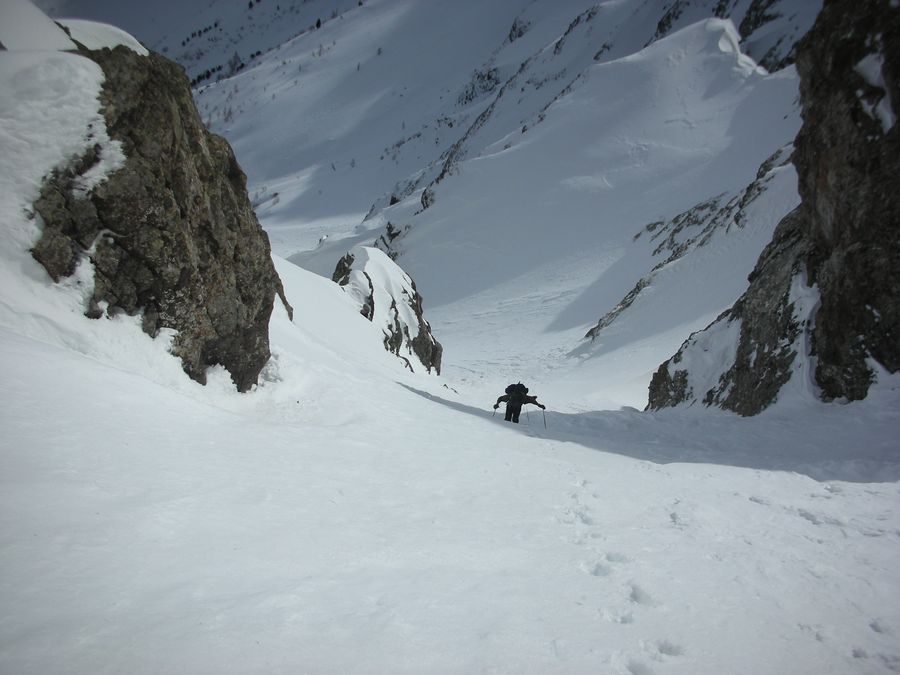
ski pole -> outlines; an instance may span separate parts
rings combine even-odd
[[[546,417],[545,411],[542,408],[542,412],[544,424],[545,429],[547,428]]]
[[[493,409],[492,417],[494,417],[496,413],[496,408]]]

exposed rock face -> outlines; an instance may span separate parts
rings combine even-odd
[[[55,280],[72,273],[80,255],[88,254],[95,267],[95,287],[87,313],[94,318],[108,312],[142,313],[143,330],[155,336],[162,327],[178,330],[172,349],[191,378],[204,383],[206,367],[223,364],[241,392],[251,388],[269,357],[268,324],[276,292],[289,309],[271,259],[268,239],[255,217],[246,192],[246,179],[226,141],[206,131],[196,111],[184,70],[157,54],[143,57],[123,47],[81,53],[99,63],[106,75],[101,102],[110,137],[121,142],[127,160],[124,166],[86,196],[75,189],[76,178],[97,161],[90,151],[79,164],[48,179],[35,206],[46,226],[32,253]]]
[[[815,376],[826,398],[860,399],[866,395],[871,373],[864,360],[869,355],[893,373],[900,368],[900,195],[900,128],[892,122],[900,111],[900,6],[889,2],[857,3],[844,0],[827,5],[810,36],[802,43],[797,60],[804,111],[804,125],[797,139],[797,157],[806,231],[813,248],[808,260],[811,278],[821,288],[822,306],[816,317],[813,343],[819,362]]]
[[[780,223],[751,276],[751,285],[746,293],[708,328],[690,336],[675,356],[661,366],[653,376],[650,386],[650,408],[656,409],[699,400],[708,405],[714,405],[745,415],[757,414],[770,404],[798,367],[798,350],[805,351],[805,331],[809,317],[809,294],[797,293],[795,286],[801,284],[802,256],[808,247],[800,232],[799,211],[795,210]]]
[[[422,299],[412,279],[382,251],[376,248],[356,246],[337,263],[333,279],[357,300],[362,315],[382,328],[384,348],[403,359],[410,368],[414,369],[409,357],[415,357],[429,373],[433,370],[439,375],[442,355],[442,345],[432,336],[430,326],[423,316]]]
[[[795,158],[802,204],[781,222],[751,276],[749,291],[705,332],[721,332],[724,325],[740,320],[740,334],[734,357],[709,388],[691,387],[691,382],[711,381],[713,373],[704,372],[698,344],[706,338],[700,334],[692,335],[675,356],[660,367],[651,384],[649,408],[653,409],[698,400],[751,416],[773,403],[785,382],[801,370],[802,361],[812,359],[814,379],[824,400],[864,398],[875,376],[867,360],[872,359],[891,373],[900,369],[900,192],[896,189],[900,168],[900,133],[895,122],[900,102],[897,75],[900,70],[900,9],[886,2],[860,4],[842,0],[827,4],[809,35],[800,44],[797,57],[804,123],[796,141]]]

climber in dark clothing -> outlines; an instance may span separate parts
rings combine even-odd
[[[521,410],[523,405],[528,404],[532,404],[536,405],[543,410],[546,407],[538,402],[536,396],[527,396],[528,389],[521,382],[509,385],[506,389],[506,394],[499,397],[493,407],[495,411],[501,402],[506,402],[505,420],[518,423]]]

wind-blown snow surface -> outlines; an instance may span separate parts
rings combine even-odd
[[[405,673],[889,673],[899,664],[900,455],[900,382],[883,374],[866,402],[827,407],[798,394],[755,420],[695,408],[648,415],[633,410],[591,411],[552,403],[545,418],[535,409],[516,427],[488,414],[483,371],[466,380],[413,375],[382,348],[380,330],[361,316],[351,297],[329,281],[276,258],[295,321],[277,303],[270,326],[273,357],[257,390],[239,396],[222,369],[212,369],[207,388],[190,381],[167,351],[168,335],[151,341],[132,317],[90,321],[81,314],[91,268],[85,263],[74,281],[55,286],[26,252],[38,230],[27,214],[42,175],[81,150],[103,126],[96,100],[101,75],[92,63],[71,55],[2,52],[0,56],[0,243],[0,368],[4,375],[0,414],[0,673],[304,672]],[[513,331],[520,314],[504,320],[500,301],[492,318],[498,330]],[[480,352],[457,357],[478,364]],[[542,382],[528,382],[543,400]]]

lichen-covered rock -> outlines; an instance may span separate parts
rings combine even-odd
[[[856,3],[840,0],[827,3],[810,34],[799,44],[797,66],[800,74],[803,126],[795,142],[794,162],[798,171],[801,205],[778,225],[773,241],[762,254],[744,296],[705,331],[690,337],[675,356],[660,367],[650,386],[649,409],[698,401],[752,416],[774,402],[786,382],[808,367],[823,400],[857,400],[865,397],[874,378],[870,359],[891,373],[900,369],[900,192],[896,189],[900,166],[900,131],[895,123],[900,103],[897,75],[900,70],[900,9],[890,3]],[[721,336],[736,343],[733,357],[712,363],[702,357],[711,337],[739,319],[739,336]]]
[[[238,389],[244,392],[257,382],[258,374],[269,358],[268,324],[276,292],[289,309],[271,259],[269,243],[252,210],[246,190],[246,179],[226,141],[206,131],[196,110],[183,69],[158,55],[141,56],[125,47],[80,52],[98,63],[106,74],[101,99],[109,136],[120,142],[126,158],[125,165],[86,195],[77,188],[77,178],[97,160],[89,153],[67,171],[58,172],[47,180],[35,207],[44,222],[43,234],[32,253],[55,280],[72,272],[79,257],[88,254],[95,268],[95,285],[87,315],[98,318],[105,312],[141,313],[144,331],[155,336],[162,327],[178,331],[172,346],[190,377],[204,383],[206,367],[219,363],[229,371]]]
[[[433,370],[440,375],[442,346],[433,336],[429,324],[424,318],[421,295],[417,291],[414,281],[386,254],[378,248],[356,246],[339,261],[332,278],[346,290],[359,304],[361,314],[382,328],[385,349],[403,359],[410,368],[414,369],[409,357],[414,357],[429,373]]]

